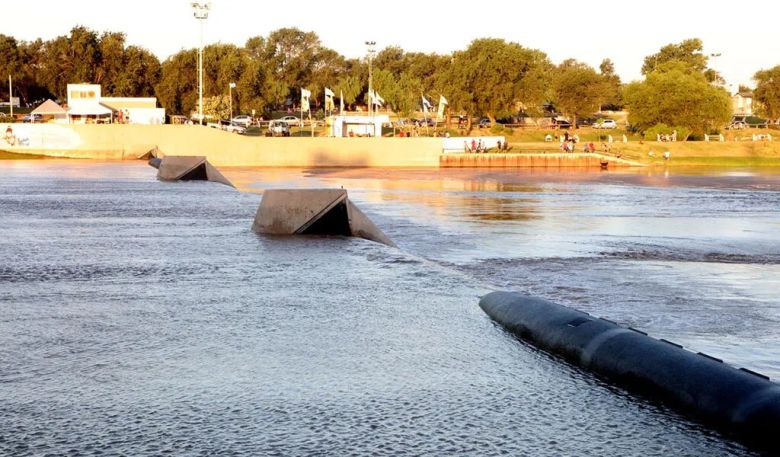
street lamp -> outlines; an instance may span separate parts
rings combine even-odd
[[[376,52],[375,47],[377,42],[373,41],[365,41],[365,45],[367,46],[367,56],[369,68],[369,82],[368,86],[369,112],[369,116],[373,117],[372,113],[374,101],[374,96],[372,82],[372,60]]]
[[[230,116],[229,120],[232,122],[233,117],[232,96],[232,89],[236,88],[236,83],[232,82],[230,83],[229,84],[229,98],[230,112]]]
[[[200,27],[200,40],[198,52],[198,108],[200,125],[203,125],[203,26],[204,22],[208,17],[209,10],[211,6],[210,2],[203,3],[193,2],[191,4],[194,10],[194,17],[199,21]]]

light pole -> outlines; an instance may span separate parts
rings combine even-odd
[[[232,89],[236,88],[236,83],[232,82],[230,83],[229,84],[229,100],[230,112],[230,116],[229,120],[232,122],[233,117],[232,96]]]
[[[715,67],[715,60],[721,57],[722,54],[719,52],[715,53],[710,53],[709,56],[712,61],[713,61],[713,65],[711,66]],[[712,82],[717,85],[721,85],[719,80],[716,79],[716,80]],[[723,82],[725,85],[725,79],[721,76],[723,75],[718,75]],[[713,70],[718,71],[713,68]]]
[[[372,119],[372,129],[376,129],[373,123],[373,113],[372,115],[374,100],[374,96],[372,82],[372,60],[376,52],[375,48],[376,42],[374,41],[365,41],[365,45],[367,46],[367,55],[369,70],[368,95],[369,107],[369,115]]]
[[[199,121],[200,125],[203,125],[203,26],[204,22],[208,17],[208,13],[211,5],[209,2],[205,3],[192,2],[192,6],[194,10],[194,17],[199,20],[200,28],[200,39],[198,53],[198,105]]]

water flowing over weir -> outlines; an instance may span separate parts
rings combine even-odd
[[[522,289],[650,332],[760,372],[777,373],[776,262],[751,262],[777,253],[777,194],[748,188],[639,187],[623,184],[621,176],[588,175],[573,183],[551,176],[463,172],[437,175],[364,170],[221,169],[240,190],[348,187],[349,197],[399,246],[399,250],[354,237],[262,237],[250,230],[260,196],[205,182],[160,183],[146,164],[46,162],[0,165],[0,409],[0,455],[30,455],[291,454],[368,455],[658,455],[756,455],[751,449],[654,402],[632,395],[518,341],[475,306],[475,299],[498,287]],[[685,245],[685,260],[653,254]],[[642,249],[650,254],[637,259],[619,253]],[[689,230],[700,223],[708,232]]]

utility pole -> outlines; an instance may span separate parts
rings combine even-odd
[[[236,83],[232,82],[230,83],[229,84],[229,96],[230,116],[229,121],[232,122],[233,116],[233,110],[232,93],[232,89],[236,87]]]
[[[200,39],[198,53],[198,101],[199,99],[198,107],[199,121],[200,125],[203,125],[203,26],[204,22],[208,17],[208,13],[211,6],[210,2],[204,3],[199,3],[195,2],[191,4],[194,9],[194,17],[200,22]]]
[[[13,119],[13,104],[12,85],[12,78],[10,74],[9,76],[9,103],[10,115]]]

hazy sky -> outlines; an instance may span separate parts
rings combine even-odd
[[[624,81],[638,79],[643,58],[666,44],[693,37],[702,38],[706,54],[721,53],[710,65],[723,74],[729,85],[750,84],[755,71],[780,64],[780,24],[776,23],[780,12],[779,0],[754,0],[746,3],[719,0],[705,1],[668,0],[638,1],[569,0],[524,2],[519,0],[466,1],[396,0],[379,2],[298,0],[291,1],[212,0],[211,13],[205,27],[205,43],[222,42],[243,45],[247,38],[268,33],[281,27],[295,27],[318,34],[323,44],[348,57],[357,57],[365,54],[365,40],[376,40],[378,49],[395,44],[406,50],[445,53],[465,48],[473,38],[498,37],[546,52],[555,63],[571,56],[595,67],[605,58],[611,58]],[[39,37],[46,39],[65,34],[76,24],[94,29],[126,32],[128,43],[145,47],[163,59],[184,48],[197,47],[198,27],[188,0],[40,0],[34,1],[2,0],[2,32],[27,41]]]

